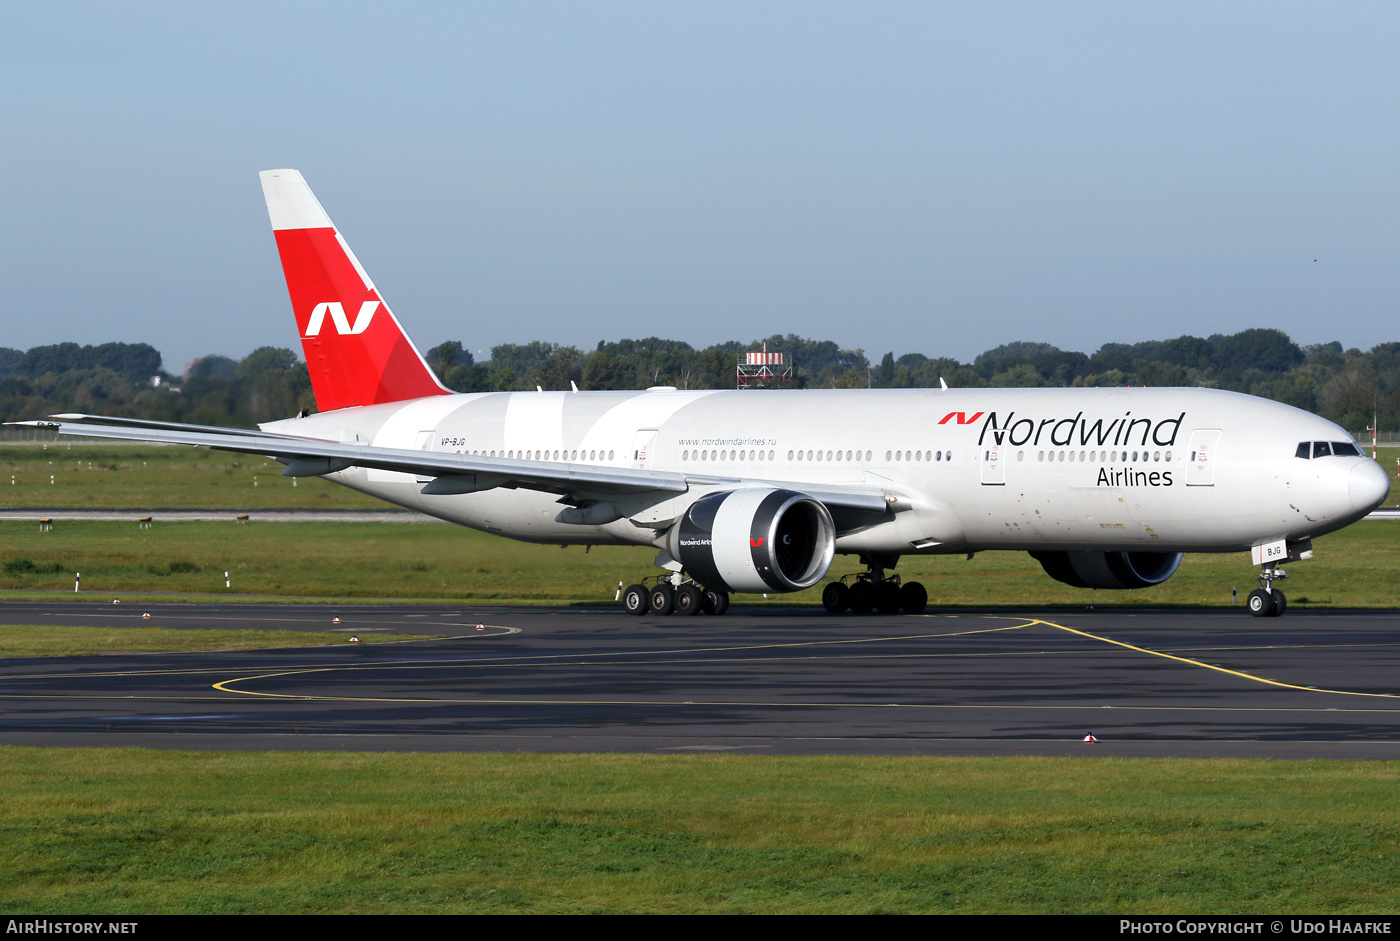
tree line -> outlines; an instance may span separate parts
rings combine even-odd
[[[147,343],[88,346],[65,343],[25,351],[0,348],[0,418],[6,421],[41,419],[62,411],[115,415],[167,421],[252,427],[259,421],[288,417],[315,404],[306,367],[290,349],[262,347],[240,360],[212,354],[193,364],[187,376],[173,377],[160,369],[160,353]]]
[[[1382,429],[1400,427],[1400,343],[1383,343],[1365,352],[1334,342],[1301,347],[1278,329],[1252,329],[1233,334],[1105,344],[1092,354],[1059,349],[1051,344],[1021,341],[1000,345],[965,363],[953,358],[889,351],[874,363],[862,349],[846,349],[831,341],[781,334],[750,342],[729,341],[698,349],[685,342],[654,337],[600,342],[592,350],[542,341],[494,346],[489,360],[478,363],[460,340],[431,347],[425,358],[447,387],[463,392],[557,390],[621,390],[663,386],[694,389],[733,389],[739,355],[762,348],[784,353],[795,366],[791,388],[937,388],[941,381],[954,388],[1019,387],[1193,386],[1233,390],[1274,399],[1322,415],[1357,433],[1378,413]],[[211,354],[190,367],[188,377],[171,377],[160,370],[160,354],[151,345],[112,343],[92,347],[65,343],[23,351],[0,348],[0,417],[13,421],[72,411],[246,427],[315,407],[306,367],[292,350],[264,346],[241,360]]]

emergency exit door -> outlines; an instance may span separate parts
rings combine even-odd
[[[634,436],[633,454],[630,466],[640,469],[650,469],[653,456],[653,450],[659,429],[639,429]]]
[[[986,485],[1004,485],[1004,460],[1006,449],[1004,445],[993,443],[983,446],[981,453],[981,484]]]
[[[1218,459],[1218,452],[1221,430],[1195,430],[1191,437],[1187,457],[1186,486],[1213,486],[1215,465]]]

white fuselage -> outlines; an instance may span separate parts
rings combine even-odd
[[[891,511],[884,518],[839,532],[836,551],[904,554],[1003,549],[1082,549],[1216,552],[1241,550],[1277,540],[1299,541],[1336,530],[1362,517],[1382,501],[1389,486],[1384,470],[1365,456],[1295,457],[1300,441],[1353,442],[1349,434],[1324,418],[1272,401],[1215,389],[1054,389],[558,392],[463,394],[334,411],[263,425],[265,430],[351,443],[575,464],[671,471],[687,476],[689,492],[629,497],[624,518],[601,525],[562,523],[558,495],[524,489],[432,496],[419,493],[428,478],[352,467],[329,478],[396,504],[474,528],[541,543],[657,544],[658,531],[703,493],[771,484],[861,488],[889,494]]]

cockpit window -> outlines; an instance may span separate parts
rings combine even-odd
[[[1304,459],[1314,459],[1329,456],[1344,456],[1359,457],[1363,455],[1355,444],[1351,442],[1331,442],[1320,441],[1316,442],[1300,442],[1294,456]]]

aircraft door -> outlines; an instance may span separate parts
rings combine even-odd
[[[434,450],[433,446],[436,435],[435,429],[430,430],[422,430],[418,431],[415,437],[415,450],[424,451],[429,451]],[[417,475],[414,480],[418,483],[427,483],[434,479],[433,477]]]
[[[639,429],[634,436],[633,452],[630,466],[640,469],[650,469],[658,430],[654,429]]]
[[[1007,449],[1005,445],[994,442],[983,446],[983,452],[981,456],[981,484],[996,486],[1005,484],[1004,469],[1004,461]]]
[[[1186,479],[1186,486],[1214,486],[1214,467],[1218,457],[1218,447],[1222,432],[1218,430],[1205,429],[1193,431],[1189,445]]]

